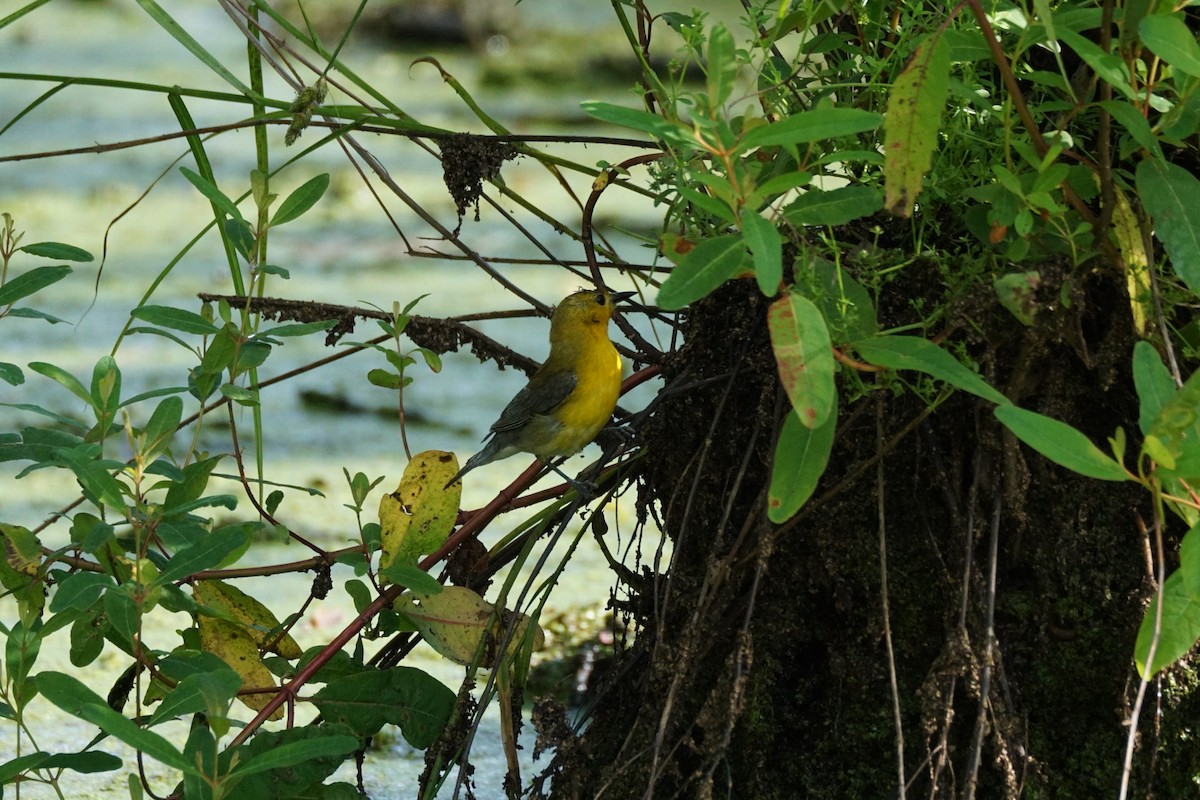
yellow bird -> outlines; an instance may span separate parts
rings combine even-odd
[[[586,290],[569,295],[558,305],[551,319],[549,356],[524,387],[508,404],[485,438],[486,443],[446,485],[452,485],[471,469],[524,452],[532,454],[556,471],[549,460],[575,454],[594,439],[611,417],[619,394],[622,366],[621,358],[608,337],[608,327],[615,303],[633,296],[633,292],[611,294],[604,290]]]

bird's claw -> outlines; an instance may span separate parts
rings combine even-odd
[[[585,503],[595,499],[599,496],[599,488],[595,483],[568,478],[568,483]]]
[[[636,439],[636,434],[626,423],[607,426],[601,430],[597,436],[597,442],[606,449],[611,446],[626,445]]]

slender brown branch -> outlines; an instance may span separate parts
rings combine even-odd
[[[45,159],[76,155],[107,153],[200,135],[217,134],[265,125],[286,126],[291,124],[290,117],[265,117],[169,132],[153,136],[49,151],[38,151],[0,156],[0,163]],[[479,134],[477,138],[499,142],[539,142],[561,144],[602,144],[626,147],[657,149],[658,145],[653,142],[615,137],[569,135],[492,134]],[[333,130],[352,130],[385,135],[397,135],[413,139],[442,140],[461,135],[456,132],[435,130],[407,130],[395,126],[379,124],[362,124],[324,120],[313,120],[308,125]]]
[[[988,729],[987,719],[991,709],[990,694],[995,644],[995,608],[998,556],[998,544],[1001,518],[1003,494],[999,489],[995,489],[989,537],[988,579],[985,612],[984,649],[979,686],[979,701],[967,770],[967,784],[963,800],[974,800],[981,758],[983,740]]]
[[[1155,582],[1156,598],[1153,632],[1146,656],[1144,669],[1147,674],[1154,668],[1156,651],[1160,642],[1163,624],[1164,589],[1166,578],[1166,572],[1162,533],[1161,503],[1155,503],[1153,520],[1154,548],[1156,559]],[[1139,683],[1135,700],[1128,722],[1128,731],[1123,759],[1121,780],[1118,800],[1126,800],[1132,773],[1133,757],[1137,742],[1139,721],[1149,683],[1149,676],[1144,674],[1139,676]],[[1148,536],[1143,522],[1138,518],[1138,525],[1144,538]]]
[[[876,461],[876,483],[880,578],[880,600],[892,703],[897,765],[897,791],[899,800],[905,800],[907,783],[906,779],[903,722],[890,617],[888,582],[887,539],[887,523],[885,503],[885,483],[883,458]],[[884,442],[883,410],[884,402],[881,395],[876,396],[876,431],[877,449],[882,449]]]

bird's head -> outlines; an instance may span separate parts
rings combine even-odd
[[[555,309],[552,319],[552,328],[558,328],[580,326],[606,326],[612,315],[615,303],[633,296],[633,292],[612,293],[602,290],[583,290],[567,296]]]

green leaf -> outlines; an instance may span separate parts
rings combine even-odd
[[[35,770],[68,769],[84,774],[90,774],[120,769],[123,765],[122,759],[110,753],[96,751],[86,752],[50,754],[43,752],[32,753],[12,760],[0,766],[0,784],[10,783],[19,776]]]
[[[121,401],[121,407],[132,406],[143,402],[149,400],[176,394],[180,394],[187,391],[187,387],[183,386],[165,386],[149,390],[126,398]]]
[[[659,289],[657,301],[659,306],[667,310],[677,310],[708,295],[736,273],[748,260],[744,240],[740,235],[725,235],[703,241],[685,254]]]
[[[406,384],[404,377],[396,373],[380,368],[370,369],[367,376],[370,384],[391,390],[398,389]]]
[[[285,268],[269,264],[263,264],[258,267],[260,271],[265,274],[276,275],[285,280],[290,279],[290,272]]]
[[[821,310],[832,341],[842,343],[874,337],[878,332],[877,316],[871,296],[861,284],[850,276],[844,268],[822,258],[814,258],[802,274],[806,296],[811,297]]]
[[[186,514],[201,508],[220,507],[233,511],[237,505],[237,496],[228,494],[210,495],[172,508],[173,513]],[[253,523],[243,523],[241,524],[253,525]]]
[[[774,198],[794,189],[809,185],[812,181],[813,175],[808,172],[793,169],[767,179],[755,187],[753,197],[758,201],[765,199]]]
[[[327,320],[318,322],[298,323],[288,323],[260,331],[256,337],[296,337],[329,330],[338,324],[339,320]]]
[[[739,151],[766,146],[806,144],[876,129],[882,120],[879,114],[859,109],[836,107],[826,105],[810,111],[797,112],[778,122],[754,128],[744,135],[737,146]]]
[[[284,768],[314,759],[346,755],[360,748],[360,742],[356,737],[345,735],[333,735],[281,744],[259,755],[240,764],[231,771],[230,776],[246,776],[270,770]]]
[[[206,651],[184,648],[180,648],[173,651],[165,658],[158,662],[158,667],[162,674],[174,681],[180,682],[191,676],[224,675],[220,683],[227,683],[231,676],[240,680],[235,672],[217,655]]]
[[[103,464],[91,455],[87,446],[58,450],[55,455],[55,460],[67,466],[73,473],[85,491],[99,503],[123,512],[126,506],[124,498],[124,485],[113,476]]]
[[[715,219],[731,224],[736,220],[734,213],[728,204],[706,193],[684,186],[675,188],[681,199],[705,211]]]
[[[1192,374],[1182,386],[1171,392],[1152,421],[1147,432],[1147,441],[1155,440],[1164,446],[1172,460],[1183,460],[1185,464],[1173,465],[1186,473],[1183,477],[1191,477],[1199,473],[1195,472],[1197,452],[1200,441],[1200,369]]]
[[[226,326],[210,339],[198,369],[199,374],[210,376],[220,376],[225,369],[229,367],[238,351],[237,333],[232,330],[232,326]]]
[[[103,521],[97,516],[84,512],[76,513],[71,531],[71,542],[77,544],[87,553],[95,555],[113,539],[115,532],[113,526]]]
[[[248,262],[252,261],[252,253],[255,247],[254,231],[246,220],[238,218],[225,218],[223,228],[227,239],[242,258]]]
[[[1000,304],[1009,311],[1024,325],[1033,326],[1037,310],[1036,290],[1041,281],[1041,274],[1035,271],[1018,273],[1010,273],[996,277],[993,281],[993,286]]]
[[[103,605],[106,617],[111,627],[129,643],[136,641],[139,624],[140,613],[132,594],[134,588],[132,584],[124,584],[106,592],[103,597]]]
[[[426,348],[418,348],[418,351],[422,356],[429,369],[435,373],[440,373],[442,367],[442,363],[440,355],[433,351]]]
[[[180,171],[217,209],[235,220],[243,219],[240,211],[234,201],[219,190],[217,186],[201,175],[186,167],[180,167]]]
[[[221,661],[219,667],[210,672],[194,672],[179,680],[176,686],[163,699],[146,726],[151,727],[164,721],[206,711],[220,716],[226,714],[231,701],[242,684],[240,676]],[[193,666],[185,662],[184,669]]]
[[[345,753],[329,745],[348,738],[362,744],[345,725],[325,723],[319,726],[310,726],[278,731],[260,730],[246,746],[227,750],[221,754],[222,769],[236,757],[240,765],[252,765],[251,773],[238,766],[230,773],[238,783],[236,789],[228,796],[270,800],[284,800],[290,798],[310,798],[314,800],[360,800],[357,791],[341,792],[322,782],[335,772],[343,762]],[[308,757],[285,765],[279,764],[275,752],[280,750],[292,758],[309,753]],[[258,772],[260,758],[269,759],[261,766],[265,771]]]
[[[183,403],[180,397],[173,395],[165,398],[159,403],[143,430],[143,446],[140,456],[144,461],[152,461],[169,447],[173,436],[181,421],[183,409]]]
[[[141,728],[125,717],[109,708],[103,699],[75,678],[65,674],[54,672],[43,672],[38,675],[38,686],[40,693],[52,703],[71,715],[95,724],[107,733],[166,765],[189,774],[197,773],[196,767],[191,763],[166,739],[155,733]]]
[[[811,496],[827,465],[836,429],[837,411],[835,406],[822,425],[814,430],[805,426],[794,412],[785,419],[776,447],[768,497],[768,518],[777,525],[791,518]]]
[[[1157,595],[1152,599],[1140,626],[1135,646],[1135,658],[1140,675],[1148,679],[1160,670],[1172,664],[1190,651],[1200,636],[1200,598],[1190,593],[1182,571],[1176,571],[1169,576],[1163,584],[1161,601],[1162,613],[1160,633],[1152,662],[1149,662],[1150,648],[1153,638],[1160,599]]]
[[[229,555],[247,544],[248,532],[239,526],[229,526],[217,530],[206,536],[200,541],[174,554],[170,559],[168,564],[160,573],[155,583],[161,585],[181,579],[207,569],[215,568]]]
[[[70,632],[70,641],[69,658],[72,665],[79,668],[87,667],[101,654],[105,643],[102,604],[98,604],[74,622]]]
[[[1011,405],[1011,401],[935,343],[921,337],[909,336],[882,336],[853,343],[854,347],[866,362],[892,369],[908,369],[920,371],[975,395],[1003,406]]]
[[[220,393],[225,397],[243,406],[254,406],[258,405],[258,397],[256,391],[243,387],[232,384],[225,384],[220,387]]]
[[[225,719],[208,719],[206,725],[195,725],[190,728],[184,747],[183,756],[196,766],[197,772],[205,776],[215,776],[228,771],[228,768],[222,769],[218,766],[215,731],[227,730]],[[182,784],[183,789],[182,796],[188,800],[213,800],[212,786],[197,774],[184,774]],[[223,788],[233,789],[233,782],[221,784]]]
[[[37,256],[58,260],[63,260],[77,262],[94,262],[94,256],[89,252],[73,245],[56,242],[40,242],[19,247],[18,251]]]
[[[84,774],[90,774],[115,770],[123,767],[123,761],[112,753],[96,752],[63,753],[50,755],[42,764],[42,768],[49,769],[65,768]]]
[[[1163,153],[1158,139],[1153,132],[1147,119],[1140,111],[1127,101],[1119,100],[1110,100],[1097,103],[1125,128],[1135,141],[1157,159],[1163,159]]]
[[[221,331],[216,325],[195,312],[164,306],[148,305],[136,308],[131,312],[131,316],[157,326],[193,334],[208,335],[213,335]]]
[[[64,319],[48,313],[35,309],[27,307],[17,307],[10,310],[8,316],[14,318],[40,319],[52,324],[66,323]]]
[[[1176,386],[1169,372],[1155,349],[1149,342],[1140,341],[1135,344],[1132,369],[1136,392],[1139,399],[1139,427],[1143,434],[1147,434],[1163,408],[1175,393]]]
[[[800,195],[783,210],[784,217],[794,225],[840,225],[875,213],[883,207],[883,197],[875,187],[865,186],[847,186],[827,191],[810,190]]]
[[[331,179],[327,172],[314,177],[293,191],[281,204],[270,222],[271,227],[282,225],[294,220],[302,215],[318,202],[327,190]]]
[[[1126,66],[1120,57],[1111,53],[1107,53],[1096,44],[1072,30],[1060,27],[1057,31],[1058,39],[1069,46],[1096,74],[1099,78],[1110,84],[1128,99],[1134,102],[1140,101],[1136,92],[1131,85]]]
[[[746,210],[742,218],[742,229],[745,242],[753,257],[755,276],[760,289],[765,296],[772,297],[778,294],[782,277],[782,238],[775,226],[756,212]]]
[[[385,670],[369,670],[332,681],[313,697],[313,702],[328,721],[346,723],[359,737],[373,736],[385,723],[398,724],[405,739],[416,749],[425,749],[435,741],[449,720],[455,701],[454,692],[430,675],[412,667],[397,667]]]
[[[63,448],[70,449],[84,444],[81,437],[64,431],[39,428],[30,426],[23,429],[18,437],[9,434],[7,438],[0,437],[0,461],[30,460],[42,466],[52,463],[59,450]],[[63,418],[60,423],[78,427],[78,423]],[[22,404],[14,407],[36,412],[38,407],[27,407]]]
[[[91,406],[93,401],[89,392],[78,379],[55,365],[42,362],[30,362],[28,366],[32,370],[61,384],[73,394]]]
[[[92,606],[106,590],[116,585],[112,577],[104,573],[80,572],[69,576],[59,585],[50,603],[50,610],[55,613],[70,609],[84,610]]]
[[[243,343],[236,362],[237,374],[241,374],[264,363],[272,351],[271,345],[266,342],[252,339]]]
[[[948,93],[949,49],[941,35],[936,33],[923,41],[907,66],[895,82],[889,95],[885,121],[884,168],[887,210],[894,215],[908,217],[922,188],[924,175],[928,172],[937,143],[937,136]]]
[[[1020,180],[1012,171],[1002,164],[991,164],[991,170],[997,181],[997,183],[1013,195],[1019,198],[1024,198],[1025,192]]]
[[[72,272],[71,267],[64,265],[59,266],[37,267],[10,279],[0,287],[0,306],[7,306],[63,279]]]
[[[404,586],[415,592],[426,595],[437,594],[445,588],[438,580],[414,564],[409,564],[396,559],[389,565],[379,570],[379,575],[392,583]]]
[[[949,48],[949,56],[952,62],[957,63],[987,60],[991,60],[991,53],[981,32],[977,29],[966,31],[951,28],[945,31],[944,36]]]
[[[1194,77],[1200,77],[1200,47],[1197,43],[1196,32],[1188,28],[1187,24],[1177,16],[1172,14],[1156,14],[1142,18],[1138,26],[1138,32],[1142,41],[1148,48],[1178,71]]]
[[[1031,411],[1010,405],[996,407],[994,414],[1020,440],[1050,460],[1084,476],[1102,480],[1123,481],[1130,479],[1123,467],[1096,447],[1083,433],[1064,423]]]
[[[215,456],[191,463],[184,467],[184,480],[171,484],[164,502],[164,511],[168,514],[178,514],[182,506],[196,500],[202,496],[208,484],[211,474],[221,460],[223,456]]]
[[[1172,164],[1151,159],[1140,161],[1136,171],[1137,190],[1144,206],[1153,218],[1155,236],[1162,242],[1176,272],[1194,293],[1200,293],[1200,181],[1188,170]]]
[[[719,109],[730,96],[737,73],[737,64],[735,58],[735,44],[732,36],[723,24],[717,24],[710,30],[705,68],[707,80],[708,97],[712,109]]]
[[[262,97],[254,92],[231,73],[220,60],[206,50],[177,22],[153,0],[136,0],[147,14],[194,56],[242,94],[249,98],[261,101]]]
[[[109,355],[105,355],[98,360],[94,367],[91,384],[90,394],[98,421],[103,421],[111,418],[120,404],[121,374],[115,359]]]
[[[1194,525],[1185,535],[1180,544],[1180,569],[1187,592],[1190,596],[1200,598],[1200,525]]]
[[[41,631],[43,626],[40,619],[33,618],[33,624],[27,627],[23,621],[17,621],[8,632],[5,650],[6,683],[13,688],[12,702],[18,709],[24,706],[34,697],[33,684],[26,679],[36,662],[43,639]],[[21,616],[26,619],[32,617],[23,610]],[[33,614],[39,613],[41,609],[36,609]]]
[[[0,785],[11,783],[16,778],[29,772],[40,768],[45,760],[49,758],[51,754],[40,752],[30,753],[13,759],[0,766]]]
[[[4,362],[0,362],[0,379],[14,386],[22,385],[25,381],[25,377],[20,367],[15,364]]]
[[[668,120],[646,111],[631,109],[600,101],[586,101],[580,104],[586,114],[606,122],[644,132],[687,149],[696,149],[697,143],[690,128],[678,122]]]
[[[789,292],[769,306],[767,321],[771,341],[781,382],[801,422],[811,430],[823,426],[836,403],[836,391],[834,383],[834,362],[830,337],[820,310],[808,299],[794,292]]]

